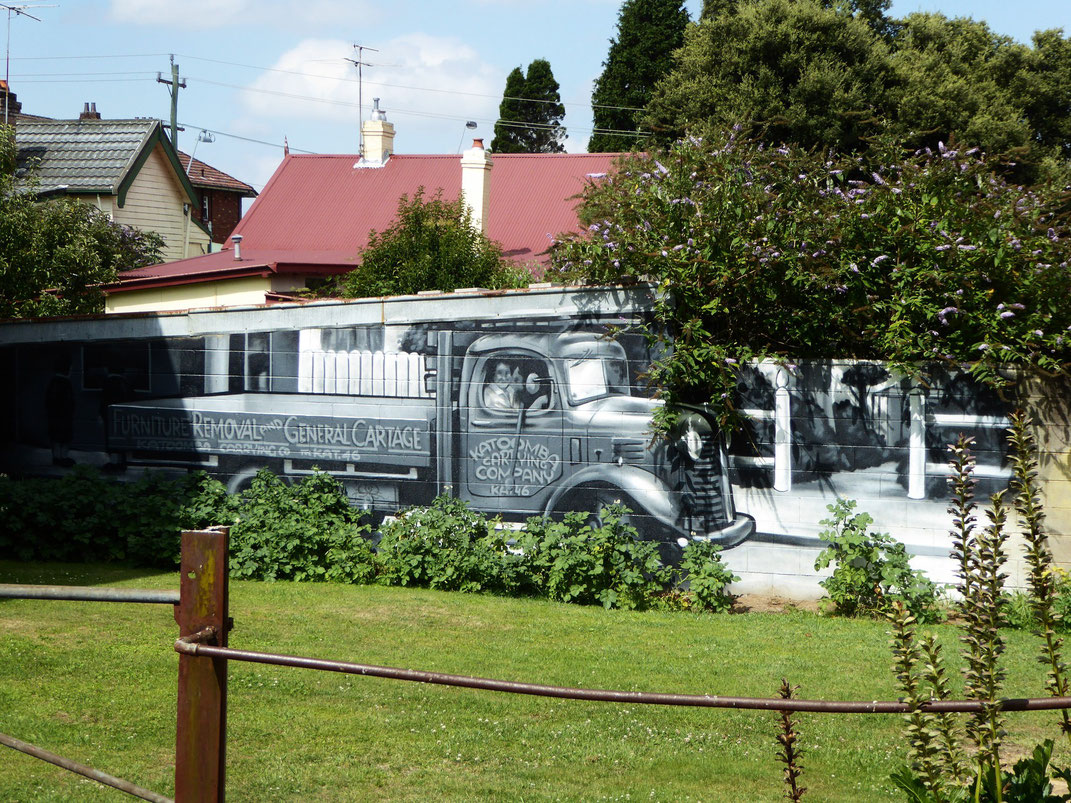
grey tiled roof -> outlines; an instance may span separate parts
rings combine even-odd
[[[30,169],[35,169],[39,193],[66,187],[68,192],[95,192],[116,193],[121,182],[159,122],[151,119],[127,120],[20,120],[16,129],[19,177],[25,177]]]

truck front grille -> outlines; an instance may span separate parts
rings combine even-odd
[[[701,534],[721,529],[729,524],[725,500],[722,491],[721,467],[717,452],[713,445],[708,444],[703,449],[699,459],[694,461],[685,473],[682,488],[681,508],[684,515],[683,529]]]

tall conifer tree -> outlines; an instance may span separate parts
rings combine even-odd
[[[565,128],[560,123],[566,111],[560,101],[559,86],[546,59],[536,59],[528,67],[526,76],[518,66],[508,76],[491,147],[496,153],[559,153],[564,151]]]
[[[654,86],[671,69],[673,52],[683,45],[685,28],[690,18],[681,0],[626,0],[619,13],[617,38],[612,40],[602,75],[596,80],[592,98],[595,131],[588,144],[588,152],[628,151],[636,145],[637,137],[614,132],[637,131]]]

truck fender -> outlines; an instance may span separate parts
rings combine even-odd
[[[628,494],[642,510],[633,511],[651,516],[666,525],[675,528],[679,515],[679,510],[673,502],[674,495],[668,486],[651,473],[630,465],[617,466],[595,465],[583,469],[570,477],[568,484],[560,486],[548,500],[545,510],[545,515],[553,513],[568,495],[582,486],[595,484],[611,486]]]

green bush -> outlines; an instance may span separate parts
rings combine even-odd
[[[132,483],[119,483],[103,477],[95,467],[79,466],[62,479],[22,479],[0,478],[0,512],[6,524],[0,534],[0,553],[12,555],[22,560],[125,562],[140,566],[174,566],[178,565],[180,530],[228,523],[231,516],[224,487],[201,472],[174,478],[153,472]]]
[[[728,585],[741,579],[730,571],[721,560],[721,546],[708,541],[692,541],[685,547],[679,569],[683,579],[687,581],[687,590],[684,595],[689,609],[716,612],[728,612],[732,610],[736,596],[727,590]]]
[[[268,470],[260,470],[249,489],[240,494],[237,504],[237,517],[230,534],[230,576],[242,579],[315,581],[370,582],[374,576],[372,550],[367,536],[371,528],[359,521],[365,513],[352,507],[341,484],[328,473],[316,472],[289,486]]]
[[[441,495],[426,507],[414,507],[401,512],[395,520],[384,524],[380,529],[382,536],[377,548],[377,564],[380,582],[387,585],[418,586],[436,589],[509,594],[518,590],[517,557],[508,551],[505,536],[495,531],[495,522],[470,509],[464,501]]]
[[[1010,627],[1027,630],[1037,630],[1040,626],[1034,610],[1034,604],[1031,594],[1019,591],[1007,593],[1004,611],[1006,624]],[[1065,571],[1056,568],[1053,572],[1054,576],[1052,606],[1056,628],[1063,633],[1071,630],[1071,576]]]
[[[219,482],[200,472],[178,477],[152,472],[129,484],[102,477],[96,469],[80,467],[64,478],[15,480],[0,476],[0,513],[10,525],[0,532],[0,553],[24,560],[125,562],[140,566],[175,567],[180,561],[180,531],[230,524],[230,576],[245,579],[373,583],[520,596],[542,596],[559,601],[627,609],[730,610],[734,598],[725,588],[737,578],[721,563],[718,546],[701,541],[686,547],[680,568],[662,566],[655,543],[640,541],[624,507],[608,508],[600,526],[589,526],[587,513],[568,514],[562,522],[534,517],[512,545],[509,530],[497,530],[499,522],[470,509],[466,503],[443,494],[427,506],[410,508],[380,527],[381,539],[374,550],[362,512],[352,508],[341,484],[327,473],[316,472],[291,486],[267,470],[258,473],[249,489],[231,497]],[[688,588],[676,589],[686,578]]]
[[[652,597],[663,589],[669,579],[669,572],[661,565],[656,544],[639,540],[637,530],[627,522],[628,509],[615,505],[604,510],[601,526],[589,526],[587,513],[568,513],[562,521],[538,518],[528,519],[526,531],[518,540],[517,545],[523,555],[523,571],[538,593],[554,600],[584,604],[600,604],[607,608],[643,609],[651,603]]]
[[[839,500],[827,508],[833,516],[820,522],[827,528],[820,535],[829,544],[819,555],[815,563],[816,571],[835,563],[833,574],[819,583],[826,590],[837,614],[846,616],[888,614],[894,601],[901,601],[918,621],[933,622],[939,617],[937,605],[937,586],[921,572],[911,568],[905,546],[887,534],[867,531],[873,519],[866,513],[853,514],[857,503],[853,500]]]

